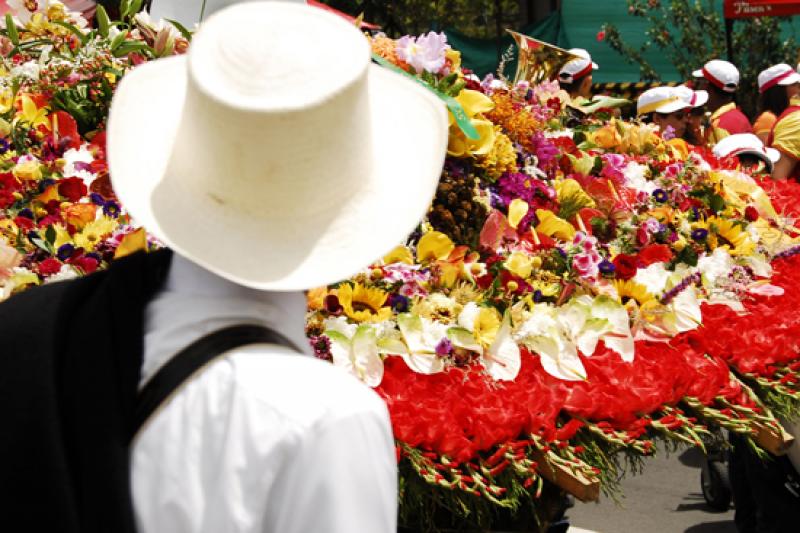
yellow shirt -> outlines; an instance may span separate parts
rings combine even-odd
[[[784,117],[775,124],[773,132],[773,140],[771,146],[796,159],[800,159],[800,111],[793,111]],[[792,99],[789,105],[794,106],[800,105],[800,99]]]
[[[769,134],[777,120],[777,116],[770,111],[765,111],[759,115],[753,125],[753,133],[757,135]]]

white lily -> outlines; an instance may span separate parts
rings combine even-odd
[[[444,371],[444,361],[436,352],[436,347],[443,339],[447,338],[447,326],[429,319],[420,317],[410,313],[405,313],[397,316],[397,323],[402,336],[403,342],[385,342],[381,343],[380,349],[397,355],[401,355],[409,367],[416,372],[424,374],[432,374]]]
[[[516,338],[539,355],[541,364],[546,372],[560,379],[574,381],[585,380],[587,376],[586,371],[578,355],[576,345],[563,334],[561,325],[557,319],[557,311],[551,304],[539,304],[534,306],[528,317],[517,332]]]

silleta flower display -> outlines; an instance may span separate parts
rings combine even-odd
[[[315,353],[376,388],[391,412],[401,473],[401,517],[408,522],[430,520],[437,506],[488,525],[499,508],[519,512],[555,484],[583,499],[595,499],[600,486],[613,491],[622,459],[652,454],[658,440],[703,447],[713,428],[722,427],[749,437],[766,450],[781,452],[787,440],[775,416],[794,416],[800,409],[800,328],[793,317],[800,294],[800,246],[796,182],[773,182],[756,168],[743,172],[735,159],[717,160],[710,151],[660,136],[652,126],[620,120],[610,107],[620,101],[600,98],[584,106],[574,102],[552,81],[533,86],[490,77],[480,81],[464,69],[442,33],[394,40],[382,35],[369,37],[376,61],[419,81],[441,96],[452,110],[448,155],[429,214],[410,239],[348,281],[309,291],[307,329]],[[34,12],[19,6],[16,20],[7,17],[0,85],[0,298],[32,286],[89,273],[126,253],[159,246],[127,217],[108,182],[103,131],[109,99],[119,78],[138,63],[187,49],[190,33],[139,14],[111,24],[100,11],[97,30],[90,30],[56,1]]]

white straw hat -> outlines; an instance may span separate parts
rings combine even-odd
[[[666,86],[662,86],[649,89],[641,94],[637,100],[637,115],[645,115],[649,113],[656,112],[666,114],[686,108],[690,107],[675,90],[675,88]]]
[[[780,152],[773,148],[765,148],[764,144],[755,134],[748,133],[730,135],[722,139],[714,146],[712,150],[715,156],[719,158],[742,155],[752,155],[764,161],[769,171],[772,172],[773,164],[780,159]]]
[[[787,64],[781,63],[770,67],[760,72],[758,76],[758,84],[759,92],[762,93],[772,87],[777,85],[786,86],[800,82],[800,74]]]
[[[559,80],[566,83],[571,83],[585,76],[594,70],[599,68],[597,64],[593,62],[590,55],[585,49],[578,48],[574,48],[567,51],[571,54],[578,57],[567,62],[560,70],[558,76]]]
[[[370,62],[370,47],[361,32],[338,16],[312,7],[279,2],[250,2],[227,8],[210,17],[194,38],[187,55],[144,63],[123,78],[112,101],[108,127],[108,155],[112,183],[121,201],[137,221],[179,253],[211,271],[242,285],[268,290],[294,290],[314,287],[347,278],[403,241],[427,211],[441,172],[448,139],[448,116],[443,102],[420,84]]]
[[[209,16],[218,11],[229,6],[255,0],[155,0],[150,10],[150,15],[155,20],[164,19],[175,20],[190,28],[195,24],[209,18]],[[305,4],[307,0],[278,0],[280,1],[300,3]]]
[[[709,97],[708,92],[704,90],[694,90],[684,85],[681,85],[673,88],[673,91],[686,103],[687,107],[697,108],[706,104]]]
[[[711,60],[706,63],[702,69],[696,70],[691,74],[696,78],[705,78],[711,83],[724,91],[734,93],[738,87],[740,79],[740,75],[739,71],[732,63],[722,60]]]

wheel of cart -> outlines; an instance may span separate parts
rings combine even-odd
[[[701,491],[708,506],[717,511],[725,511],[729,509],[732,498],[732,491],[728,468],[728,451],[724,440],[716,438],[706,442],[706,453],[701,464]]]

